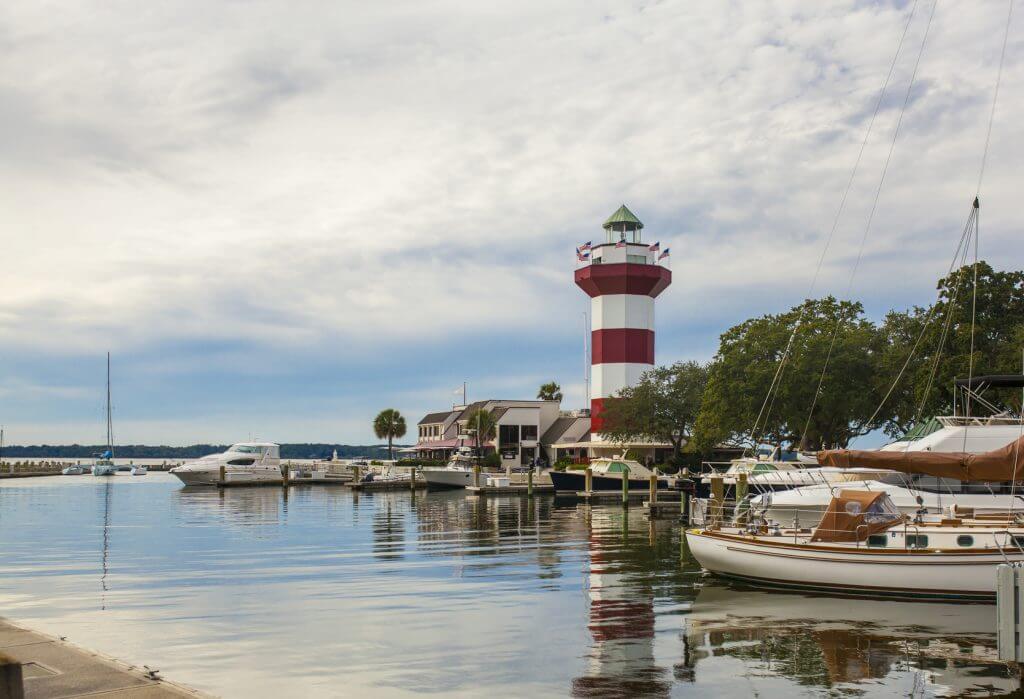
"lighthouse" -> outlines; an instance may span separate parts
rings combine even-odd
[[[671,283],[671,271],[659,263],[660,253],[642,240],[643,224],[624,204],[604,222],[605,242],[592,246],[590,255],[575,272],[575,282],[591,299],[591,382],[590,393],[592,441],[603,441],[601,413],[603,402],[624,388],[638,383],[643,373],[654,367],[655,357],[654,301]]]

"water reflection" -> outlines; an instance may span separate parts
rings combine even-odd
[[[171,475],[152,473],[144,478],[62,478],[0,482],[0,515],[6,536],[0,536],[0,609],[7,615],[129,662],[159,666],[170,677],[224,697],[405,695],[427,689],[446,696],[666,696],[699,692],[727,696],[855,695],[1008,693],[1017,685],[994,655],[994,607],[844,600],[743,589],[705,578],[693,561],[680,555],[682,542],[676,522],[647,520],[640,511],[544,498],[474,497],[461,493],[355,493],[335,487],[183,488]],[[81,531],[98,532],[83,543]]]
[[[750,589],[743,586],[716,582],[700,589],[686,622],[686,642],[689,649],[689,664],[699,678],[702,663],[727,657],[741,662],[745,674],[768,674],[787,678],[801,685],[839,689],[846,693],[859,693],[859,688],[890,678],[914,695],[988,696],[1012,693],[1020,686],[1005,664],[998,662],[995,646],[995,606],[835,598]]]

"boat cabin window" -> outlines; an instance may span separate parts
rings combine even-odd
[[[961,535],[957,537],[957,545],[963,547],[969,547],[973,546],[974,542],[973,536],[969,535]]]
[[[775,471],[776,467],[770,464],[764,463],[757,463],[752,470],[752,474],[758,474]]]
[[[259,454],[263,453],[263,448],[258,446],[238,445],[234,445],[228,450],[239,453],[254,454]]]
[[[908,534],[906,537],[906,548],[917,548],[919,549],[928,547],[928,535],[922,535]]]
[[[1024,549],[1024,536],[1020,535],[1013,535],[1012,538],[1013,545],[1019,548]]]
[[[870,535],[867,540],[867,545],[870,547],[886,547],[888,539],[884,533],[879,535]]]

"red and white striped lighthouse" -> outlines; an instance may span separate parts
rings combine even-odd
[[[638,383],[642,374],[653,367],[655,360],[654,300],[671,282],[671,271],[658,263],[659,253],[642,241],[643,223],[623,204],[603,225],[606,232],[606,242],[592,247],[590,257],[575,272],[575,283],[591,297],[591,440],[601,441],[602,421],[600,415],[604,400],[624,388]]]

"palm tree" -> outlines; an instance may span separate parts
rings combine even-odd
[[[392,409],[384,409],[376,417],[373,424],[375,434],[378,438],[382,439],[386,438],[388,442],[389,460],[393,460],[393,439],[403,437],[406,433],[406,423],[405,419],[398,410]]]
[[[497,424],[491,412],[481,408],[475,411],[466,418],[466,428],[474,430],[475,434],[475,443],[478,456],[481,455],[481,447],[483,443],[493,438]]]
[[[537,396],[538,400],[555,401],[561,402],[563,395],[560,388],[560,386],[555,380],[541,385],[538,391]]]

